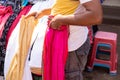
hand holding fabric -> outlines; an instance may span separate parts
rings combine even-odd
[[[51,27],[53,29],[61,30],[61,27],[59,27],[63,25],[61,21],[61,20],[63,16],[59,14],[59,15],[54,16],[56,17],[52,16],[51,16],[47,19],[51,22],[49,22],[49,27]]]

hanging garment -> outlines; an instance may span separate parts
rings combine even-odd
[[[7,20],[12,13],[12,7],[8,6],[9,7],[1,6],[0,7],[0,39],[4,28],[4,26]]]
[[[3,69],[4,69],[4,59],[5,59],[6,48],[5,48],[5,45],[6,45],[6,36],[8,31],[12,23],[14,22],[14,20],[18,14],[21,8],[20,4],[22,3],[20,2],[21,0],[4,0],[4,2],[1,5],[6,6],[6,7],[11,6],[12,7],[13,13],[9,17],[7,20],[4,26],[4,30],[3,31],[0,39],[0,59],[1,61],[0,61],[0,72],[1,74],[0,75],[2,75],[3,74]],[[3,1],[3,0],[2,0]]]
[[[13,10],[13,14],[9,17],[7,22],[6,22],[4,30],[2,35],[2,39],[6,40],[6,36],[8,31],[15,19],[18,15],[21,9],[21,0],[5,0],[5,3],[1,5],[7,6],[11,6]],[[3,40],[3,42],[4,42],[4,41]]]
[[[0,75],[3,75],[4,61],[5,54],[3,53],[5,53],[5,49],[2,47],[1,46],[5,44],[5,42],[2,43],[2,41],[5,39],[2,39],[2,36],[5,24],[12,13],[12,7],[10,6],[7,7],[0,5],[0,71]]]
[[[66,26],[62,26],[60,27],[64,29],[59,30],[55,30],[50,28],[47,29],[44,43],[43,59],[43,80],[64,80],[65,75],[64,70],[65,65],[68,53],[68,27]]]
[[[38,23],[37,26],[36,26],[34,31],[33,34],[31,44],[32,42],[32,46],[30,50],[30,54],[28,55],[30,55],[30,59],[29,63],[32,74],[33,73],[38,75],[42,75],[42,56],[43,46],[45,34],[47,26],[47,24],[48,16],[43,16],[45,17],[40,18]]]
[[[32,13],[25,17],[23,16],[21,20],[20,26],[19,37],[18,49],[13,57],[12,61],[10,65],[9,70],[6,76],[6,80],[16,80],[14,79],[19,80],[26,80],[26,76],[23,75],[26,75],[28,74],[28,70],[29,70],[29,74],[30,74],[30,70],[26,67],[30,67],[28,65],[28,61],[27,59],[30,46],[32,36],[33,32],[33,31],[35,27],[38,23],[38,19],[44,16],[45,15],[51,14],[50,13],[47,9],[42,11],[38,14],[37,18],[36,15],[36,13]],[[29,80],[32,78],[29,79],[29,77],[27,77],[28,79]],[[27,73],[25,72],[26,70],[27,72]],[[26,68],[28,69],[23,69]]]
[[[6,49],[6,53],[4,65],[4,73],[5,79],[8,72],[10,66],[10,62],[11,63],[14,56],[15,56],[15,52],[17,51],[18,47],[18,35],[19,37],[18,33],[20,29],[20,24],[21,20],[20,20],[13,31],[12,32],[9,38],[8,45],[7,43]],[[39,4],[41,3],[36,3],[38,4],[33,5],[29,12],[29,14],[35,11],[35,10],[38,11],[39,9],[40,4],[39,6]],[[15,40],[17,41],[14,41]],[[14,46],[13,47],[13,45],[14,45]]]
[[[29,3],[34,4],[39,2],[48,1],[50,0],[28,0]],[[52,0],[52,1],[53,1],[54,0]]]
[[[4,3],[1,5],[8,7],[6,6],[11,6],[13,11],[13,12],[6,22],[4,26],[4,31],[3,29],[2,35],[0,41],[1,46],[0,44],[0,52],[1,50],[0,54],[1,53],[5,54],[6,49],[5,51],[6,40],[6,36],[8,31],[11,26],[11,24],[12,24],[19,13],[21,9],[21,5],[20,7],[21,3],[21,0],[4,0]]]
[[[9,70],[10,65],[14,56],[15,56],[15,53],[18,49],[18,45],[19,47],[18,43],[19,33],[18,35],[20,28],[20,24],[21,20],[20,20],[13,31],[11,35],[6,49],[6,53],[4,65],[4,76],[6,79],[6,76]],[[13,45],[14,45],[14,46],[13,47]]]
[[[19,21],[22,15],[26,15],[30,10],[32,6],[31,5],[27,5],[29,6],[24,7],[20,12],[19,14],[14,21],[11,26],[6,36],[6,47],[8,42],[8,41],[11,34],[14,29]]]
[[[33,33],[33,35],[31,43],[33,43],[34,42],[32,50],[30,52],[31,56],[30,57],[29,65],[30,65],[31,72],[38,75],[42,75],[42,64],[41,66],[42,62],[42,58],[43,44],[45,32],[47,25],[48,16],[43,16],[45,17],[40,18],[39,22],[35,29]],[[44,9],[51,8],[54,2],[54,1],[47,0],[45,1],[40,1],[36,3],[35,4],[32,8],[34,10],[29,11],[32,12],[36,12],[40,11]],[[48,12],[49,14],[49,11]]]
[[[21,20],[20,28],[19,37],[19,46],[17,51],[14,57],[13,58],[12,62],[10,66],[9,71],[6,77],[6,80],[22,80],[24,71],[24,68],[27,57],[28,53],[27,55],[29,49],[32,35],[34,29],[38,22],[37,18],[36,20],[35,17],[32,16],[28,17],[24,17],[24,15]]]
[[[8,44],[6,50],[5,65],[4,70],[5,80],[6,78],[6,74],[7,76],[10,66],[10,65],[12,61],[12,60],[16,54],[16,53],[18,49],[19,44],[18,43],[18,37],[19,35],[18,34],[20,26],[20,24],[21,20],[20,20],[13,31],[9,39]],[[29,16],[30,14],[34,12],[38,12],[39,10],[39,12],[47,8],[51,8],[52,4],[51,6],[51,1],[47,1],[43,2],[39,2],[32,6],[32,7],[27,15]],[[26,60],[25,64],[26,62],[25,66],[24,71],[23,79],[21,80],[31,80],[27,78],[26,77],[25,71],[26,71],[30,69],[28,69],[30,67],[27,65],[28,61],[27,63],[28,60]],[[35,40],[32,38],[34,40],[32,40],[31,39],[31,43],[32,45],[32,41],[33,41]],[[49,4],[47,5],[45,7],[45,4]],[[40,15],[37,16],[40,18]],[[26,73],[28,74],[29,72],[29,71]],[[26,70],[25,68],[27,67],[27,68]],[[42,19],[41,21],[43,21]],[[42,24],[44,24],[43,22]],[[40,56],[42,56],[41,54]],[[36,60],[38,60],[37,58]],[[46,18],[47,20],[47,17]],[[14,41],[15,40],[17,41]],[[28,59],[28,56],[27,57]]]

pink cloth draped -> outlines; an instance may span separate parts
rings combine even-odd
[[[66,26],[61,26],[62,29],[61,30],[57,30],[49,28],[47,29],[44,43],[43,59],[43,80],[64,80],[65,76],[64,70],[65,66],[68,53],[68,27]]]
[[[7,20],[12,13],[13,13],[12,8],[11,6],[5,7],[6,6],[1,6],[0,4],[0,38],[1,38],[3,30],[4,30],[4,26]]]
[[[6,47],[8,42],[8,41],[11,34],[14,29],[19,21],[22,15],[26,15],[30,10],[32,6],[31,5],[27,5],[29,6],[24,7],[20,12],[19,14],[13,22],[6,36]]]

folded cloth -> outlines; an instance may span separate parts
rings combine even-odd
[[[0,4],[0,38],[1,38],[3,30],[4,30],[4,26],[7,20],[12,13],[13,13],[12,8],[11,6],[5,7],[6,6],[1,6]]]
[[[68,53],[68,26],[64,25],[60,27],[63,29],[59,30],[56,30],[48,27],[47,31],[46,29],[46,34],[44,44],[43,59],[43,79],[46,80],[64,80],[65,75],[64,70],[67,57]],[[49,20],[48,23],[49,25]]]

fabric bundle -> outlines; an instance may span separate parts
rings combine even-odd
[[[64,70],[65,65],[68,53],[68,27],[66,26],[61,26],[62,29],[60,30],[56,30],[49,28],[47,29],[44,43],[43,59],[43,80],[64,80],[65,75]]]
[[[7,20],[12,13],[12,7],[10,6],[6,7],[4,6],[0,6],[0,39],[4,28],[4,26]]]
[[[16,80],[14,79],[19,80],[31,80],[30,76],[29,77],[27,77],[28,75],[29,72],[29,76],[31,74],[30,72],[30,68],[28,60],[28,56],[30,55],[28,55],[31,42],[32,36],[34,29],[38,23],[38,19],[39,19],[44,16],[50,14],[50,10],[48,9],[46,9],[42,11],[36,16],[37,13],[35,12],[30,14],[25,17],[26,16],[22,16],[20,26],[19,36],[18,40],[19,38],[18,42],[19,40],[18,46],[19,44],[18,49],[14,55],[12,60],[10,64],[9,70],[6,75],[6,77],[5,75],[6,80]],[[25,79],[27,78],[28,78],[29,79]]]

